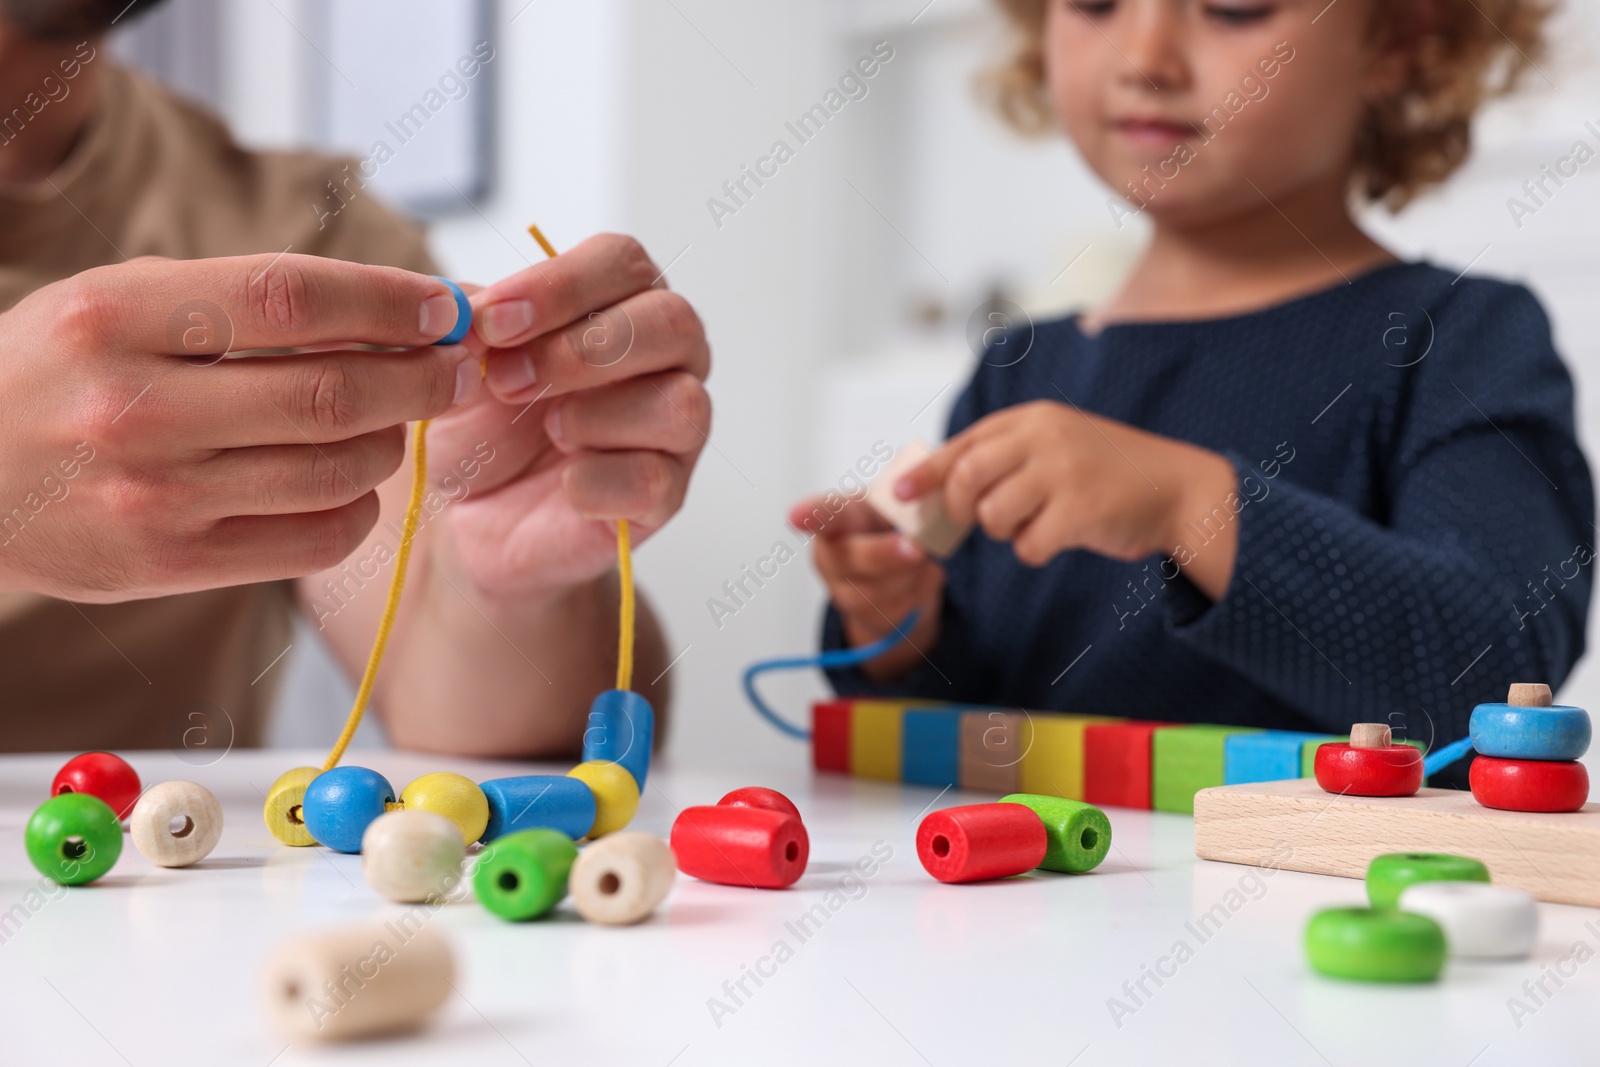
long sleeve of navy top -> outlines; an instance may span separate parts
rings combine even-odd
[[[1020,564],[1008,546],[976,531],[949,559],[939,640],[908,678],[875,686],[856,668],[828,672],[839,694],[925,697],[963,703],[1343,733],[1356,721],[1390,722],[1399,735],[1439,745],[1463,736],[1474,704],[1504,699],[1510,681],[1562,683],[1583,651],[1595,528],[1592,480],[1575,436],[1573,387],[1537,300],[1522,286],[1451,274],[1425,263],[1398,263],[1263,311],[1215,320],[1119,324],[1088,338],[1071,318],[1014,332],[984,357],[951,413],[951,435],[994,412],[1032,400],[1054,401],[1218,452],[1236,464],[1239,492],[1189,520],[1184,541],[1167,555],[1129,564],[1073,550],[1036,569]],[[1229,586],[1214,604],[1189,583],[1173,560],[1204,548],[1227,523],[1238,523],[1238,553]],[[830,606],[822,628],[825,648],[844,645],[839,618]]]

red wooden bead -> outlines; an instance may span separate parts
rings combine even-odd
[[[778,791],[763,787],[750,786],[733,790],[718,801],[719,806],[742,806],[759,808],[787,814],[797,819],[801,818],[799,810],[787,797]]]
[[[958,883],[1008,877],[1037,868],[1045,857],[1049,839],[1043,821],[1032,809],[1022,804],[989,803],[948,808],[930,813],[919,826],[916,839],[918,857],[927,871],[941,882]]]
[[[142,791],[140,780],[134,769],[124,760],[114,754],[103,752],[89,752],[74,757],[61,767],[54,779],[51,788],[51,796],[72,792],[89,794],[105,802],[117,815],[119,819],[126,819]]]
[[[1424,776],[1424,758],[1422,752],[1413,746],[1392,744],[1384,747],[1356,747],[1344,742],[1329,742],[1317,747],[1314,759],[1314,774],[1319,785],[1329,793],[1376,797],[1409,796],[1421,788]]]
[[[1506,810],[1532,812],[1566,812],[1582,810],[1589,796],[1589,778],[1585,766],[1577,761],[1547,761],[1494,758],[1479,754],[1472,762],[1469,773],[1471,791],[1479,803],[1487,807]]]
[[[693,806],[683,810],[674,823],[669,841],[680,870],[694,877],[719,884],[765,888],[782,888],[795,882],[805,870],[809,853],[809,837],[799,819],[778,811],[742,805]]]
[[[851,772],[850,761],[852,701],[846,699],[814,703],[812,709],[812,756],[814,768],[819,771],[828,771],[847,774]]]

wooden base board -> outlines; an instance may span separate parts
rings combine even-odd
[[[1206,859],[1362,879],[1373,856],[1393,852],[1441,852],[1475,857],[1487,865],[1495,882],[1523,889],[1544,901],[1600,907],[1600,804],[1590,803],[1580,812],[1554,814],[1501,811],[1480,806],[1469,792],[1425,788],[1409,798],[1374,798],[1334,795],[1324,791],[1312,779],[1206,788],[1197,793],[1194,803],[1196,856]]]

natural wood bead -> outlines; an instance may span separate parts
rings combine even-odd
[[[676,867],[672,853],[666,842],[652,834],[639,831],[628,831],[613,834],[582,849],[569,875],[568,891],[579,914],[590,922],[616,925],[636,923],[648,917],[669,893],[676,875]]]
[[[184,867],[204,859],[215,847],[221,836],[224,818],[220,803],[210,791],[193,782],[179,780],[160,783],[146,790],[134,806],[129,817],[129,834],[134,847],[146,858],[162,867]]]
[[[389,900],[402,903],[420,903],[447,897],[460,881],[466,852],[461,830],[454,821],[436,812],[418,809],[390,811],[372,822],[365,832],[362,841],[363,870],[369,886]]]
[[[300,847],[316,845],[316,841],[304,824],[303,805],[306,788],[310,782],[322,773],[318,767],[297,767],[285,772],[277,778],[268,791],[263,810],[264,821],[274,837],[283,844]]]
[[[1392,744],[1392,733],[1390,725],[1378,723],[1355,723],[1351,729],[1349,745],[1354,748],[1386,748]]]
[[[1533,707],[1550,707],[1553,702],[1553,695],[1549,685],[1542,683],[1512,683],[1509,688],[1507,703],[1514,706]]]
[[[455,970],[452,953],[443,936],[420,920],[408,916],[388,923],[302,936],[281,945],[267,960],[261,990],[265,1012],[286,1040],[330,1041],[399,1032],[421,1026],[450,996]]]

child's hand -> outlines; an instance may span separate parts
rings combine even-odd
[[[846,639],[852,648],[868,644],[890,633],[913,608],[922,610],[921,617],[904,642],[861,667],[872,681],[887,682],[905,676],[937,640],[945,573],[913,540],[897,532],[865,502],[853,501],[832,516],[819,497],[800,502],[790,512],[791,525],[815,534],[813,542],[813,561],[842,619]]]
[[[1158,436],[1052,401],[1036,401],[999,411],[973,424],[895,484],[896,496],[909,500],[943,486],[945,508],[955,522],[978,522],[993,539],[1010,541],[1021,563],[1042,567],[1063,550],[1081,548],[1120,560],[1137,560],[1195,540],[1182,534],[1185,522],[1207,517],[1219,506],[1231,518],[1225,501],[1238,490],[1233,466],[1226,458],[1193,445]],[[1188,561],[1177,559],[1192,581],[1215,600],[1227,587],[1237,546],[1237,523],[1230,522]]]

